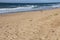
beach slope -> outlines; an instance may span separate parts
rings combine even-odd
[[[43,10],[39,11],[25,12],[16,13],[14,14],[15,13],[11,14],[0,14],[0,40],[60,40],[60,9],[51,9],[53,10],[49,10],[41,11]]]

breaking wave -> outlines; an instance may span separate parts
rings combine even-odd
[[[47,6],[43,5],[45,6],[35,5],[28,5],[20,7],[21,6],[10,8],[0,8],[0,13],[4,13],[15,12],[20,12],[27,11],[38,10],[46,9],[53,8],[59,8],[60,6],[60,4],[56,5],[58,4],[54,5]]]

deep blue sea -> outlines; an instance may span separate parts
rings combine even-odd
[[[4,13],[15,12],[20,12],[29,11],[40,10],[49,9],[56,8],[60,8],[60,3],[0,3],[0,13]]]

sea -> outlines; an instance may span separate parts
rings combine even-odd
[[[56,2],[58,3],[0,3],[0,13],[8,13],[15,12],[19,12],[32,11],[43,10],[56,8],[60,8],[60,3]]]

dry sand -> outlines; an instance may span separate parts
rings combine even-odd
[[[2,15],[0,13],[0,40],[60,40],[60,9],[54,9],[52,10],[38,11],[29,12],[25,12],[12,14],[8,14]]]

